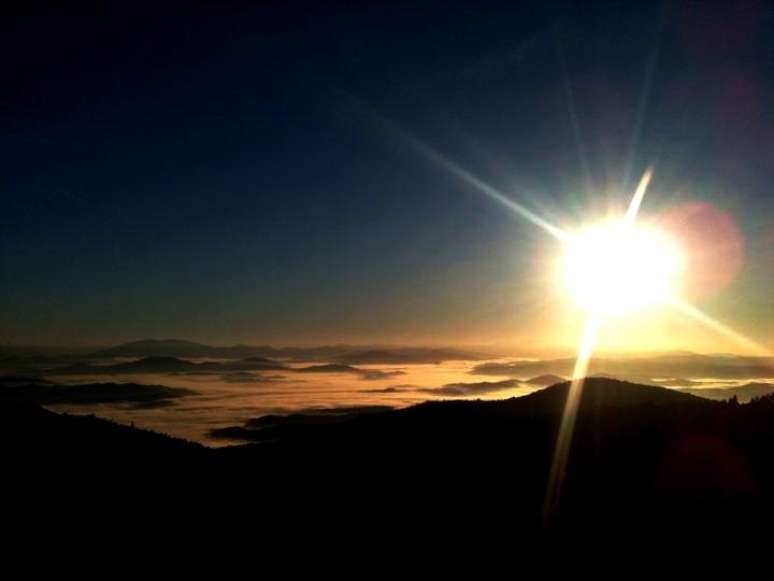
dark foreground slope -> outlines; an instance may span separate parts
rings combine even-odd
[[[56,415],[29,404],[3,404],[0,431],[6,473],[14,475],[14,496],[30,509],[42,506],[51,511],[100,507],[109,514],[141,522],[163,515],[170,527],[192,522],[209,531],[238,536],[247,522],[258,531],[291,529],[297,534],[332,535],[331,523],[344,527],[339,533],[381,542],[395,533],[401,539],[445,539],[449,542],[508,543],[516,535],[618,535],[687,538],[742,530],[748,533],[767,523],[774,485],[774,398],[763,398],[746,405],[710,401],[670,390],[593,378],[585,387],[558,515],[546,523],[542,510],[554,446],[568,386],[564,383],[522,398],[493,402],[458,401],[426,403],[406,409],[366,414],[338,423],[287,422],[261,428],[261,443],[214,450],[92,418]]]

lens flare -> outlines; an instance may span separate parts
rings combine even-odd
[[[685,258],[685,271],[690,273],[682,288],[682,296],[692,301],[721,293],[731,284],[742,271],[744,266],[745,242],[739,226],[732,215],[710,203],[701,201],[694,201],[677,205],[660,216],[658,220],[659,227],[670,232],[679,243]]]
[[[749,346],[761,347],[754,342],[678,298],[681,271],[689,267],[692,272],[699,261],[696,256],[720,256],[721,269],[706,269],[713,272],[732,273],[724,278],[732,278],[741,262],[742,239],[733,228],[733,220],[696,220],[696,212],[689,213],[689,231],[709,229],[717,239],[717,224],[724,225],[721,247],[724,253],[708,252],[702,237],[681,237],[687,253],[663,232],[636,224],[639,212],[653,175],[653,168],[648,168],[642,175],[625,215],[618,221],[601,224],[575,235],[570,234],[506,195],[415,137],[378,116],[374,115],[389,132],[399,137],[417,153],[533,224],[563,243],[565,252],[563,268],[565,284],[577,303],[589,310],[562,416],[548,484],[544,515],[548,524],[558,507],[577,414],[581,399],[584,381],[603,319],[612,315],[629,313],[647,306],[660,303],[668,304],[713,330]],[[681,229],[668,229],[681,235],[686,228],[683,223]]]

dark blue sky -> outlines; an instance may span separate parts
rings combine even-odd
[[[694,198],[709,201],[733,215],[746,235],[746,268],[735,289],[746,308],[718,298],[715,307],[741,312],[752,322],[769,306],[763,333],[771,331],[770,308],[774,126],[771,115],[774,44],[774,16],[766,4],[713,9],[693,4],[538,4],[520,7],[402,8],[379,3],[353,2],[305,7],[200,8],[178,12],[141,9],[47,10],[4,15],[0,42],[4,57],[0,103],[3,209],[0,236],[0,343],[91,344],[150,337],[184,337],[214,342],[423,341],[504,341],[523,336],[548,310],[535,273],[553,241],[417,154],[393,130],[406,130],[528,206],[565,225],[582,223],[596,207],[626,203],[632,183],[648,164],[656,163],[651,211]]]

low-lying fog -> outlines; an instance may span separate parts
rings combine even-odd
[[[59,373],[50,369],[45,375],[46,380],[69,386],[99,383],[155,385],[184,388],[196,393],[132,401],[131,396],[125,401],[43,403],[51,410],[70,413],[88,413],[212,445],[226,445],[233,441],[211,438],[210,430],[243,424],[248,419],[270,414],[284,414],[308,410],[375,405],[401,407],[429,400],[470,398],[475,399],[500,399],[524,395],[562,380],[567,374],[569,362],[565,360],[538,361],[509,358],[489,361],[448,361],[439,363],[371,364],[281,363],[286,368],[267,370],[209,370],[206,365],[191,370],[157,373],[73,373]],[[590,374],[614,372],[616,376],[633,381],[657,384],[719,399],[731,397],[735,390],[754,382],[758,386],[738,394],[741,401],[774,389],[774,379],[769,363],[751,365],[749,360],[719,367],[716,360],[703,362],[714,377],[699,377],[690,365],[675,369],[674,360],[662,360],[659,374],[641,359],[635,359],[625,366],[633,372],[624,375],[621,361],[598,364],[590,370]],[[138,361],[130,358],[117,358],[100,364],[114,364]],[[197,365],[230,362],[188,358]],[[687,372],[678,376],[675,371]]]

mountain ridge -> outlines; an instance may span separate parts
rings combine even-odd
[[[601,538],[684,539],[736,530],[754,531],[756,526],[769,526],[774,488],[774,395],[740,405],[707,400],[673,390],[598,378],[587,380],[578,412],[558,511],[546,525],[543,506],[569,383],[559,384],[520,398],[495,401],[473,400],[432,401],[402,409],[347,415],[347,411],[287,418],[269,417],[225,434],[240,436],[246,428],[262,433],[259,442],[213,449],[107,422],[91,416],[69,416],[18,403],[0,406],[0,446],[13,497],[16,488],[46,499],[56,481],[55,499],[85,510],[112,501],[166,514],[175,506],[199,523],[214,516],[235,526],[249,522],[344,522],[360,535],[376,538],[422,514],[420,529],[405,532],[410,539],[453,537],[508,524],[508,540],[519,534],[577,539],[579,534]]]

